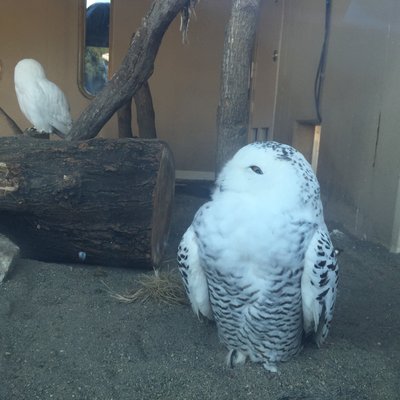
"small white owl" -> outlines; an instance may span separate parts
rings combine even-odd
[[[68,102],[64,94],[58,86],[47,79],[43,68],[41,64],[35,60],[31,59],[23,59],[16,65],[14,73],[14,79],[16,94],[21,111],[38,132],[56,133],[63,137],[68,133],[72,125],[72,121]]]
[[[312,336],[318,347],[326,340],[333,314],[337,290],[338,268],[335,250],[331,242],[323,216],[319,185],[311,167],[301,154],[290,146],[273,142],[258,142],[243,147],[225,166],[218,177],[212,199],[198,210],[191,225],[184,234],[178,250],[178,261],[184,284],[194,312],[215,320],[221,340],[229,350],[227,362],[231,366],[245,362],[247,357],[256,362],[261,362],[268,371],[277,372],[277,362],[288,360],[299,352],[305,335]]]

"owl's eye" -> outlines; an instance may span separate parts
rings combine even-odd
[[[263,172],[258,166],[252,165],[254,166],[250,166],[250,167],[252,170],[254,172],[261,175],[263,174]]]

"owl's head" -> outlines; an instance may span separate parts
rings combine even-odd
[[[34,79],[38,79],[45,78],[45,73],[43,68],[40,63],[33,59],[23,59],[18,62],[15,68],[14,73],[14,78],[16,83]]]
[[[291,195],[298,196],[301,190],[308,186],[320,188],[310,165],[300,153],[290,146],[271,141],[268,142],[255,142],[241,148],[225,166],[222,170],[217,180],[217,187],[216,192],[222,192],[226,191],[271,195],[272,193],[280,196]]]

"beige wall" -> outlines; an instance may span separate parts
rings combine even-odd
[[[274,137],[278,140],[291,144],[296,121],[312,121],[316,119],[316,115],[313,96],[314,90],[314,80],[317,68],[323,36],[324,8],[324,2],[319,0],[284,0],[284,11],[282,39],[280,53],[280,62]]]
[[[202,0],[196,8],[196,18],[191,19],[189,33],[189,44],[182,44],[182,37],[179,31],[180,18],[174,21],[164,38],[156,60],[155,69],[149,82],[152,93],[156,117],[156,125],[159,137],[169,143],[176,157],[177,170],[189,170],[214,171],[216,136],[216,113],[219,89],[219,69],[222,52],[224,28],[229,14],[229,0]],[[127,48],[132,33],[151,4],[150,0],[139,2],[132,8],[132,0],[117,0],[114,7],[113,42],[113,66],[118,66]]]
[[[273,133],[276,107],[276,102],[277,76],[280,64],[280,56],[279,51],[281,44],[283,13],[283,1],[277,2],[274,0],[264,0],[261,4],[259,20],[259,27],[256,40],[254,59],[252,94],[251,116],[250,129],[268,128],[270,138]],[[253,139],[252,134],[249,139]],[[276,52],[277,56],[273,57]]]
[[[400,158],[398,154],[400,147],[400,121],[399,117],[400,91],[399,73],[400,69],[400,31],[400,4],[395,1],[376,2],[372,0],[345,2],[335,8],[330,60],[327,71],[327,82],[324,101],[324,111],[327,117],[326,122],[328,127],[321,155],[326,158],[326,166],[320,173],[326,183],[329,198],[328,207],[337,212],[342,204],[351,210],[345,221],[358,235],[379,240],[387,245],[391,243],[393,221],[396,205],[396,197],[400,167]]]
[[[0,60],[2,67],[0,78],[0,104],[22,129],[29,127],[29,123],[20,112],[15,93],[13,79],[14,67],[21,58],[33,58],[37,60],[44,66],[47,76],[62,88],[69,100],[73,118],[79,116],[89,101],[80,92],[77,85],[78,49],[78,0],[37,0],[33,1],[23,0],[16,2],[12,0],[1,0],[0,24],[1,49]],[[102,132],[115,131],[114,124],[109,123]],[[1,131],[0,136],[7,132]]]
[[[193,18],[190,24],[189,44],[184,45],[179,30],[179,16],[173,23],[164,38],[157,58],[154,73],[149,82],[152,92],[156,117],[156,123],[159,137],[169,143],[175,155],[177,169],[188,170],[213,171],[214,167],[216,136],[216,114],[219,86],[219,69],[223,43],[223,32],[229,13],[230,0],[202,0],[196,9],[197,18]],[[2,71],[0,83],[0,104],[23,129],[30,125],[19,110],[14,90],[13,71],[16,63],[22,58],[34,58],[44,65],[49,79],[55,81],[66,94],[70,102],[73,118],[79,116],[89,101],[79,90],[77,85],[79,0],[40,0],[33,2],[29,0],[3,0],[0,18],[0,38],[12,38],[2,45],[0,58],[2,65]],[[149,8],[150,0],[135,2],[128,0],[114,0],[112,28],[111,57],[111,73],[116,70],[126,51],[132,34]],[[114,117],[101,131],[102,136],[117,137],[117,127],[116,118]],[[137,132],[135,120],[132,128]]]
[[[400,218],[398,192],[400,166],[400,114],[398,110],[400,102],[400,3],[395,0],[376,1],[372,0],[338,0],[333,3],[332,27],[329,45],[326,75],[322,99],[322,113],[323,117],[318,175],[321,182],[326,209],[329,218],[337,221],[358,236],[378,241],[395,250],[398,245],[398,233],[400,222],[395,220]],[[285,0],[284,23],[278,86],[277,112],[275,138],[288,143],[292,142],[296,121],[315,119],[314,101],[312,96],[315,73],[321,46],[324,16],[324,2],[316,0]]]

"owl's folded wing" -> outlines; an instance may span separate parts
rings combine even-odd
[[[336,257],[336,252],[332,244],[326,227],[325,226],[318,229],[315,233],[306,252],[304,269],[301,284],[303,311],[304,329],[306,334],[313,334],[315,343],[319,346],[325,341],[329,331],[334,309],[336,297],[338,278],[338,265]]]
[[[206,276],[200,261],[198,245],[195,233],[193,227],[190,226],[183,236],[178,249],[178,259],[179,269],[182,276],[185,288],[193,310],[197,315],[201,314],[209,319],[213,319],[212,309],[210,303],[208,285]]]

